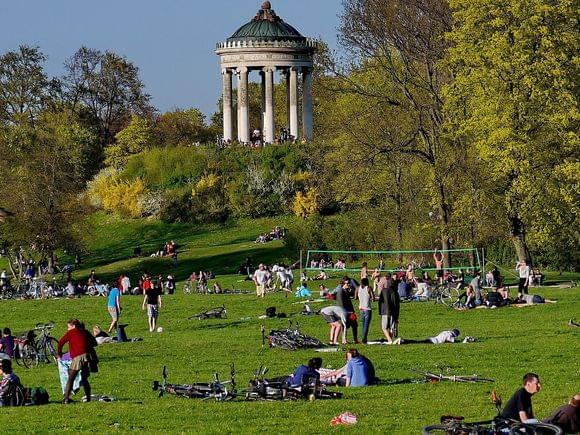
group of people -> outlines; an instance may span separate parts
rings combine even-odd
[[[274,227],[269,233],[265,233],[261,234],[256,238],[255,243],[266,243],[275,240],[280,240],[284,238],[286,233],[286,229],[279,226]]]

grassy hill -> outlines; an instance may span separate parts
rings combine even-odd
[[[436,421],[444,413],[461,414],[470,419],[493,417],[493,409],[489,402],[489,391],[495,387],[505,400],[518,387],[524,372],[533,371],[541,376],[542,390],[534,399],[535,413],[542,418],[580,389],[579,330],[565,326],[569,318],[580,317],[580,294],[578,289],[540,288],[533,291],[559,302],[552,305],[459,312],[429,303],[409,303],[402,306],[400,333],[405,338],[423,338],[457,326],[464,335],[476,336],[477,342],[469,344],[389,346],[358,346],[359,350],[375,363],[382,386],[344,390],[343,400],[304,402],[251,402],[217,403],[158,396],[150,388],[152,379],[159,379],[163,365],[168,366],[170,382],[183,383],[211,380],[217,370],[226,378],[232,361],[236,365],[239,383],[242,388],[261,364],[268,366],[272,376],[286,374],[315,354],[309,351],[292,352],[261,347],[260,327],[264,325],[269,329],[287,326],[286,319],[259,320],[266,307],[273,305],[299,323],[304,333],[326,340],[328,329],[322,318],[297,316],[302,306],[281,294],[268,294],[265,300],[257,300],[253,294],[213,296],[183,295],[180,286],[177,295],[165,296],[159,322],[165,329],[165,333],[148,333],[146,314],[141,311],[141,297],[123,297],[122,322],[129,323],[128,336],[144,338],[142,342],[104,345],[97,349],[101,360],[99,373],[91,377],[94,393],[117,396],[118,402],[60,405],[61,394],[56,367],[15,368],[26,386],[43,385],[48,389],[53,403],[40,408],[1,409],[0,424],[14,432],[145,432],[254,433],[258,431],[316,433],[327,431],[332,417],[344,411],[351,411],[359,417],[357,432],[417,434],[422,426]],[[181,281],[194,270],[213,269],[223,286],[251,289],[251,282],[238,282],[237,267],[248,255],[257,263],[283,259],[294,260],[298,254],[288,253],[281,242],[259,245],[252,243],[257,234],[286,223],[283,218],[235,222],[219,226],[166,225],[144,221],[122,221],[98,213],[91,253],[83,261],[83,269],[74,273],[79,278],[86,277],[92,268],[107,281],[126,271],[134,281],[141,269],[156,274],[174,273]],[[89,324],[109,325],[105,299],[84,297],[72,300],[23,301],[0,301],[1,326],[9,326],[15,331],[27,330],[37,322],[56,321],[55,336],[63,334],[67,318],[77,317]],[[494,384],[424,384],[406,383],[414,377],[409,368],[433,369],[435,364],[447,364],[460,374],[477,374],[495,379]],[[131,258],[134,246],[141,245],[144,252],[152,252],[173,238],[182,246],[178,267],[172,271],[169,258]],[[186,320],[194,313],[223,303],[228,309],[228,320]],[[344,352],[323,354],[324,365],[336,368],[344,365]],[[375,311],[370,336],[380,338],[379,319]],[[335,278],[328,281],[328,286],[337,283]]]

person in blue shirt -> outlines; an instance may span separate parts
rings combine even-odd
[[[308,365],[302,365],[297,368],[292,376],[290,376],[287,380],[291,387],[299,387],[303,385],[307,385],[313,382],[320,383],[320,375],[318,371],[322,365],[322,358],[312,358],[308,361]]]
[[[346,387],[358,387],[371,385],[375,383],[375,370],[373,365],[369,359],[359,354],[358,350],[353,348],[348,350],[347,355],[347,363],[345,367],[346,381]]]
[[[108,331],[109,335],[117,326],[121,309],[120,302],[120,292],[117,287],[113,287],[110,291],[108,297],[108,311],[112,319],[112,321]]]

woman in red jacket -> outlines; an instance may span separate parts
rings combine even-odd
[[[87,401],[91,401],[91,388],[88,379],[90,372],[89,364],[92,357],[96,357],[94,350],[97,344],[94,338],[89,332],[85,330],[78,319],[72,319],[67,322],[68,332],[59,340],[57,352],[60,360],[63,354],[63,346],[68,343],[69,352],[72,360],[69,371],[69,375],[64,394],[63,403],[71,403],[70,396],[75,378],[80,371],[81,375],[81,384],[83,387]]]

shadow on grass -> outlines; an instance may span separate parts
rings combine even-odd
[[[216,323],[211,321],[215,319],[210,319],[202,320],[192,319],[191,321],[193,325],[192,329],[197,330],[217,330],[224,329],[232,327],[237,327],[248,323],[248,321],[238,321],[222,323]],[[198,322],[197,326],[192,322]],[[206,322],[211,322],[213,323],[204,323]],[[214,320],[219,320],[218,318]]]
[[[132,278],[136,280],[139,275],[145,271],[155,276],[172,274],[178,282],[186,279],[194,272],[211,270],[216,274],[216,278],[219,282],[220,275],[231,275],[237,272],[239,266],[244,262],[247,257],[250,257],[255,265],[262,263],[272,264],[283,257],[286,252],[285,247],[281,246],[276,248],[265,248],[245,250],[217,255],[206,256],[192,259],[180,260],[175,268],[170,258],[160,258],[142,257],[137,261],[124,268],[119,266],[116,272],[109,272],[99,273],[97,268],[97,273],[102,282],[113,282],[117,277],[119,273],[127,274]],[[242,275],[239,279],[243,279]]]

